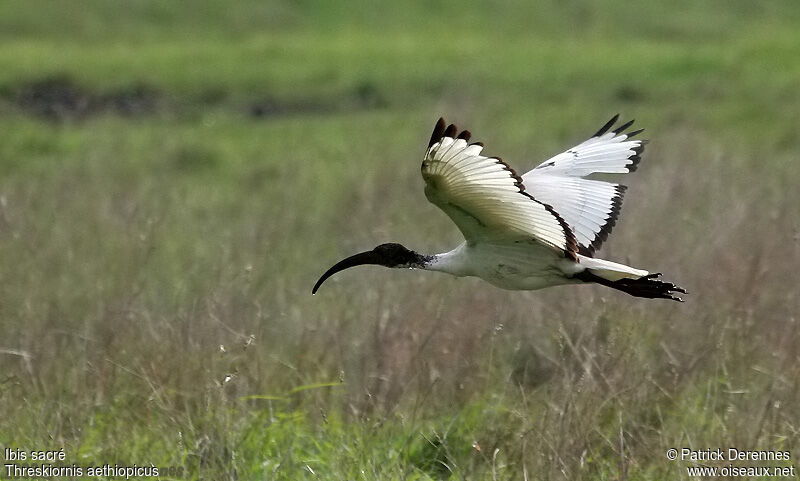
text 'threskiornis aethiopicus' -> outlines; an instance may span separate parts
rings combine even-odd
[[[354,255],[337,263],[322,275],[313,288],[312,294],[332,275],[347,268],[366,264],[444,272],[456,276],[476,276],[500,288],[515,290],[534,290],[562,284],[597,283],[638,297],[683,300],[675,294],[687,292],[676,285],[659,280],[660,274],[593,257],[594,253],[607,238],[618,217],[626,187],[620,184],[585,178],[592,174],[624,174],[634,171],[639,164],[646,140],[631,140],[643,130],[626,132],[633,120],[611,130],[618,119],[618,114],[586,141],[548,160],[521,176],[500,158],[482,155],[483,144],[470,142],[470,131],[460,131],[440,118],[433,131],[421,168],[426,197],[448,215],[463,234],[465,241],[451,251],[433,255],[423,255],[395,243],[381,244],[372,250]]]

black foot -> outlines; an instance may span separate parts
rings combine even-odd
[[[622,279],[615,281],[611,281],[598,276],[586,270],[575,276],[575,277],[587,282],[592,282],[604,285],[619,290],[635,297],[668,299],[684,303],[683,299],[677,296],[678,293],[687,294],[686,290],[674,284],[658,280],[662,273],[654,273],[646,275],[636,279]]]
[[[637,297],[652,298],[661,298],[674,300],[680,302],[685,301],[674,294],[678,293],[687,294],[686,290],[672,283],[662,281],[657,279],[661,277],[661,273],[653,273],[637,279],[623,279],[609,283],[609,286]]]

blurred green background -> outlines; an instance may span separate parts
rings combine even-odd
[[[0,2],[0,447],[66,450],[68,463],[183,466],[182,479],[686,479],[686,462],[665,459],[668,447],[782,449],[800,456],[800,330],[798,326],[797,268],[800,263],[800,138],[800,7],[795,1],[557,2],[422,2],[224,1],[160,2],[154,0],[54,2]],[[450,250],[460,238],[452,223],[423,197],[419,163],[434,123],[440,115],[471,132],[521,172],[583,140],[617,112],[636,121],[650,141],[639,170],[622,181],[630,186],[622,217],[600,256],[664,274],[690,291],[687,304],[640,300],[598,287],[567,287],[527,293],[500,291],[478,280],[369,268],[341,273],[312,298],[310,289],[319,274],[342,256],[392,240],[426,253]]]

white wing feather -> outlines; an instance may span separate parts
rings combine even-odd
[[[612,131],[608,131],[618,118],[618,114],[602,127],[594,136],[574,147],[549,159],[530,171],[523,175],[523,180],[535,175],[540,174],[582,177],[595,173],[601,173],[622,174],[634,171],[638,165],[646,140],[629,140],[632,136],[636,135],[643,130],[626,133],[622,132],[633,124],[633,120]]]
[[[552,206],[564,219],[574,232],[579,245],[579,252],[590,257],[607,237],[615,224],[620,211],[626,186],[613,183],[581,178],[596,173],[627,173],[636,170],[646,141],[629,139],[642,131],[622,133],[633,124],[633,120],[610,132],[609,130],[619,117],[615,116],[591,138],[568,150],[551,158],[522,176],[526,190],[542,202]]]
[[[456,128],[452,125],[445,129],[444,122],[441,118],[435,130],[422,165],[422,174],[426,184],[425,192],[428,199],[443,210],[456,224],[468,242],[502,238],[533,240],[574,257],[577,246],[574,236],[564,221],[551,208],[525,193],[521,180],[508,165],[500,159],[481,155],[483,147],[480,143],[468,144],[469,132],[464,131],[456,137]]]
[[[543,202],[550,204],[565,220],[572,229],[579,244],[579,251],[586,256],[586,251],[592,251],[600,245],[616,222],[625,190],[625,186],[601,181],[572,177],[549,175],[529,176],[525,181],[526,189]]]

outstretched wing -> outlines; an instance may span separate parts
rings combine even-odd
[[[574,232],[579,245],[579,253],[591,257],[607,238],[619,215],[626,186],[618,184],[581,178],[596,173],[627,173],[635,170],[640,160],[646,140],[629,140],[642,130],[624,133],[634,122],[630,121],[611,131],[609,131],[620,116],[616,115],[588,140],[546,161],[522,176],[523,182],[529,192],[539,200],[552,206],[565,220]]]
[[[463,131],[457,135],[457,128],[452,124],[445,128],[445,121],[440,118],[435,127],[422,166],[422,175],[426,183],[426,197],[445,212],[456,224],[468,242],[502,238],[527,238],[562,252],[569,257],[575,257],[577,245],[574,235],[564,220],[548,205],[539,201],[526,192],[519,176],[501,158],[481,156],[483,145],[479,143],[468,144],[470,131]]]

